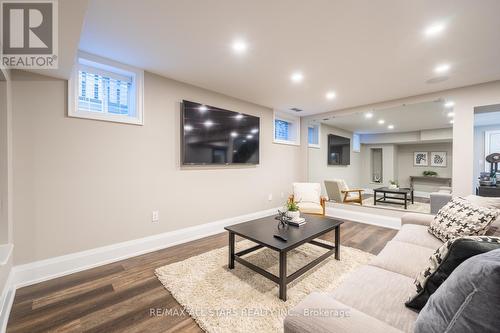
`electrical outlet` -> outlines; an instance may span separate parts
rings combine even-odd
[[[284,192],[281,192],[280,195],[280,196],[283,200],[284,196]]]
[[[272,193],[270,194],[268,194],[268,201],[272,201],[273,200],[273,196]]]
[[[156,210],[152,212],[152,222],[154,223],[158,223],[159,221],[159,212],[160,211]]]

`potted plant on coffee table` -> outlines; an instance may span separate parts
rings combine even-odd
[[[293,220],[297,220],[300,216],[300,213],[298,203],[293,200],[291,200],[286,203],[287,212],[287,216]]]
[[[398,189],[399,187],[398,183],[396,182],[398,181],[390,180],[389,183],[390,183],[389,186],[390,189]]]

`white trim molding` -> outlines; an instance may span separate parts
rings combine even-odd
[[[283,144],[287,145],[300,146],[300,127],[301,129],[300,121],[300,117],[295,116],[274,110],[273,113],[273,143],[278,144]],[[290,133],[291,137],[287,140],[276,139],[276,120],[285,121],[291,125]]]
[[[4,287],[0,296],[0,332],[6,332],[6,329],[10,313],[15,296],[16,290],[13,283],[14,275],[13,270],[11,270],[8,277]]]
[[[383,213],[388,210],[375,208],[371,209],[368,207],[351,206],[353,207],[343,207],[339,204],[334,207],[326,207],[325,214],[327,216],[335,218],[344,219],[350,221],[379,226],[398,230],[401,226],[401,218],[400,216],[407,212],[397,212],[394,214],[390,212],[386,215]],[[355,209],[357,208],[361,208],[361,210]]]
[[[172,231],[156,235],[119,243],[84,251],[47,259],[13,267],[14,275],[14,286],[18,288],[70,274],[143,254],[159,250],[205,237],[215,234],[223,232],[225,227],[234,224],[248,221],[272,215],[276,213],[278,208],[270,209],[204,224]]]
[[[277,210],[282,207],[278,207],[203,224],[142,238],[119,243],[84,251],[15,266],[11,270],[0,299],[0,332],[4,332],[7,324],[16,289],[26,286],[56,278],[118,261],[163,249],[223,232],[224,227],[276,214]]]
[[[129,124],[138,125],[144,125],[144,107],[143,103],[144,87],[144,71],[140,69],[105,58],[83,52],[84,51],[78,51],[76,62],[73,67],[70,78],[68,81],[68,117],[89,119]],[[131,106],[133,105],[135,112],[135,116],[113,114],[111,113],[92,112],[87,110],[80,110],[78,101],[79,81],[79,70],[87,71],[107,77],[125,80],[130,78],[132,83]]]

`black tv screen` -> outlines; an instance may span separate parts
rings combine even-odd
[[[182,105],[181,126],[182,152],[182,163],[186,165],[225,164],[259,164],[259,138],[260,128],[259,117],[222,109],[198,103],[187,101],[183,101]]]
[[[331,134],[328,134],[328,165],[350,165],[350,138],[343,137]]]

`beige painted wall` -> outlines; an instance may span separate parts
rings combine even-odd
[[[15,242],[16,246],[15,265],[192,226],[279,206],[284,203],[293,181],[302,181],[303,164],[300,156],[301,147],[272,143],[273,119],[272,110],[148,73],[145,74],[145,126],[137,126],[66,117],[66,81],[16,72],[13,83],[14,191],[14,215],[16,223]],[[180,102],[183,98],[246,113],[261,117],[261,165],[252,167],[189,168],[182,169],[179,162],[180,128]],[[151,212],[156,209],[160,210],[160,223],[151,223]],[[273,200],[268,202],[268,194],[273,194]]]
[[[0,244],[8,243],[9,228],[8,217],[8,146],[9,142],[8,137],[8,120],[7,97],[7,81],[0,81]]]
[[[320,148],[308,148],[309,157],[308,178],[310,182],[318,182],[322,184],[322,189],[323,195],[327,195],[324,184],[324,180],[340,179],[344,179],[350,187],[359,187],[360,153],[353,152],[352,147],[353,142],[352,135],[353,133],[348,131],[323,124],[321,124],[320,133]],[[328,141],[328,135],[331,134],[351,138],[350,161],[350,165],[346,166],[340,165],[327,165]]]
[[[361,144],[360,169],[359,168],[360,188],[369,188],[371,189],[389,185],[390,181],[397,179],[397,165],[396,161],[397,151],[397,146],[393,144]],[[372,181],[371,152],[372,148],[382,149],[382,183],[376,183]]]
[[[453,161],[452,143],[434,143],[430,144],[426,144],[404,145],[398,145],[397,163],[398,173],[398,181],[401,187],[409,187],[410,183],[409,176],[422,176],[422,172],[428,170],[437,172],[440,177],[452,177]],[[447,152],[447,167],[434,167],[430,166],[422,167],[417,167],[413,165],[414,151],[433,152],[439,152],[443,151]],[[449,186],[445,184],[425,183],[419,182],[415,184],[415,191],[434,192],[438,190],[440,186]]]
[[[389,101],[325,113],[308,117],[303,120],[320,119],[330,116],[360,112],[365,112],[369,110],[386,108],[400,105],[406,103],[416,103],[441,98],[454,101],[456,106],[454,108],[455,116],[453,135],[454,153],[452,162],[456,166],[453,170],[453,191],[458,195],[465,195],[473,193],[474,183],[473,167],[474,161],[473,149],[474,141],[474,107],[500,103],[500,81],[493,82],[421,95]]]
[[[12,153],[11,120],[12,115],[11,104],[11,91],[10,72],[4,69],[0,69],[2,73],[0,81],[0,244],[13,243],[12,204]],[[6,264],[0,266],[0,296],[3,292],[12,267],[13,259],[12,254],[7,260]],[[2,317],[7,314],[1,313]],[[2,307],[0,303],[0,311]]]

